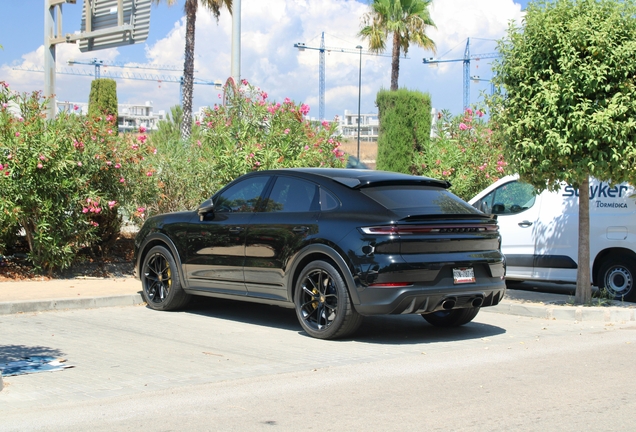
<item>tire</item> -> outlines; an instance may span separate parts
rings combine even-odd
[[[599,289],[605,289],[609,295],[618,300],[622,300],[632,302],[636,301],[636,289],[635,285],[636,269],[636,261],[628,257],[619,257],[615,255],[610,257],[600,266],[597,278]]]
[[[154,246],[147,254],[145,258],[140,272],[142,284],[142,295],[147,304],[151,309],[160,310],[174,310],[183,307],[190,299],[190,295],[184,292],[181,286],[177,265],[172,255],[169,250],[162,246]]]
[[[445,311],[439,311],[425,314],[421,314],[423,318],[432,325],[439,327],[457,327],[468,323],[474,319],[480,310],[479,306],[474,308],[468,308],[456,309]]]
[[[355,310],[352,305],[347,287],[339,272],[329,263],[320,260],[309,263],[302,271],[295,288],[294,297],[295,310],[299,321],[304,331],[312,337],[320,339],[334,339],[349,335],[356,331],[361,324],[362,318]]]

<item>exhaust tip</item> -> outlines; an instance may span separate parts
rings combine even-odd
[[[448,310],[449,310],[455,307],[456,302],[452,299],[449,299],[442,302],[442,305],[443,309]]]
[[[483,298],[482,297],[478,297],[474,299],[471,304],[472,304],[473,307],[478,307],[482,306],[483,302]]]

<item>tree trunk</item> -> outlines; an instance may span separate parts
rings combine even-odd
[[[585,176],[584,180],[581,183],[579,190],[579,223],[578,246],[578,261],[577,282],[575,296],[576,303],[583,304],[588,303],[591,299],[590,257],[589,244],[589,234],[590,230],[589,217],[589,176]]]
[[[194,60],[195,38],[195,30],[196,16],[198,4],[198,0],[186,0],[185,8],[186,14],[186,35],[185,56],[183,78],[183,98],[182,102],[183,112],[183,119],[181,127],[181,137],[185,142],[191,135],[192,119],[193,80],[194,76]]]
[[[393,35],[392,61],[391,74],[391,85],[390,90],[395,92],[398,88],[399,65],[400,49],[400,40],[398,32],[394,32]]]

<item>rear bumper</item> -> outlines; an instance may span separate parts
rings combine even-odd
[[[503,299],[506,289],[505,282],[498,278],[490,283],[463,285],[437,285],[433,287],[414,286],[401,288],[366,288],[358,293],[361,303],[355,305],[356,311],[362,315],[407,314],[419,314],[445,310],[473,307],[484,307],[497,305]]]

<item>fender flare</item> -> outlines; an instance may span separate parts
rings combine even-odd
[[[167,246],[176,262],[182,288],[188,288],[186,280],[184,276],[181,258],[176,247],[170,238],[166,235],[160,232],[154,232],[146,237],[139,248],[139,253],[137,257],[137,261],[135,264],[135,268],[140,280],[141,278],[141,273],[142,257],[146,257],[147,251],[152,248],[147,246],[151,243],[155,243],[160,242]]]
[[[291,270],[287,272],[286,277],[287,294],[289,299],[293,302],[293,289],[294,291],[293,280],[294,276],[299,269],[300,265],[307,256],[314,254],[319,254],[324,255],[334,262],[343,277],[346,284],[353,304],[358,306],[361,302],[356,288],[357,286],[348,264],[336,250],[329,246],[324,244],[313,244],[307,246],[296,253],[290,261],[289,268]]]

